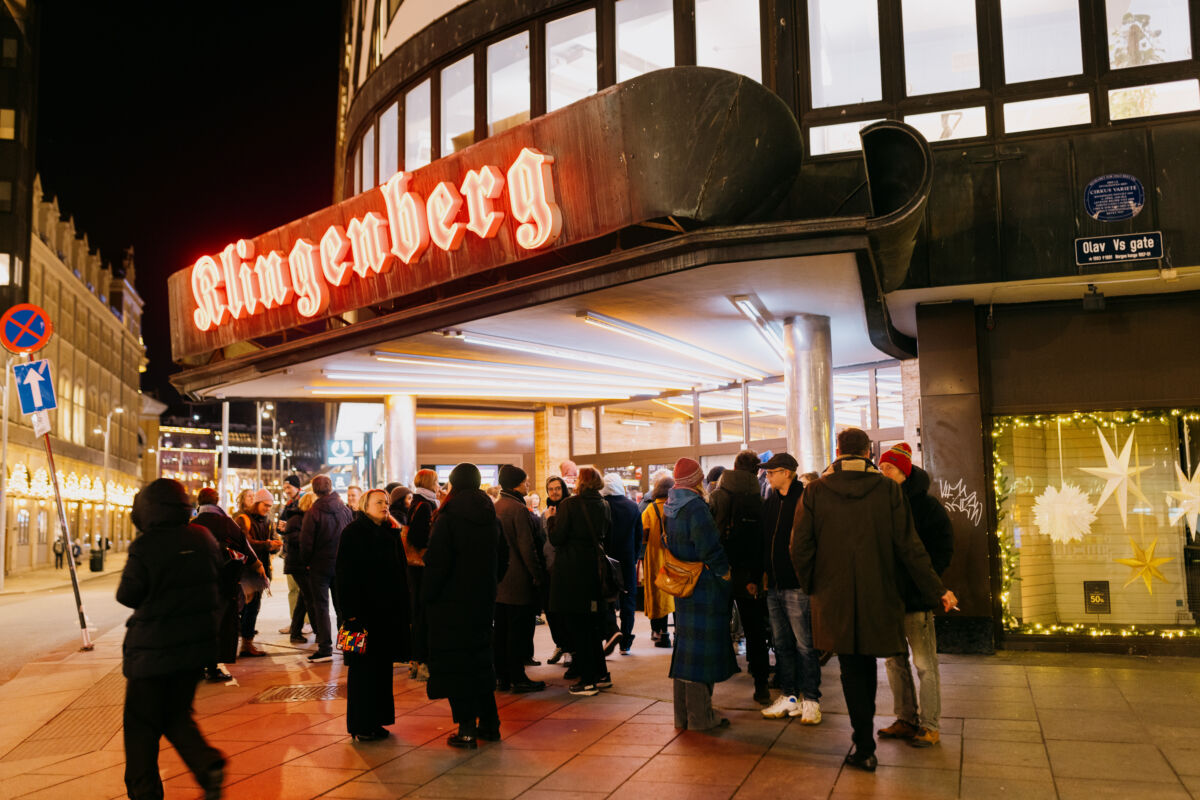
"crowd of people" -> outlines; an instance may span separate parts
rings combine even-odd
[[[227,512],[215,489],[202,489],[193,504],[180,483],[159,478],[136,496],[131,517],[140,534],[131,547],[116,599],[133,609],[124,646],[126,782],[130,797],[162,797],[156,762],[160,737],[169,737],[209,797],[219,797],[224,761],[197,730],[189,712],[199,678],[218,683],[233,678],[225,665],[268,655],[256,642],[259,611],[279,554],[287,581],[290,623],[279,631],[299,646],[314,635],[313,665],[333,660],[335,637],[347,668],[347,730],[357,743],[385,739],[394,720],[393,677],[397,664],[425,686],[429,699],[447,698],[457,729],[446,742],[468,750],[501,737],[495,692],[543,692],[548,684],[530,677],[537,624],[545,623],[555,648],[546,663],[561,666],[570,695],[588,698],[614,686],[607,656],[632,652],[638,599],[649,622],[651,647],[669,649],[676,728],[705,732],[731,724],[712,704],[714,686],[740,671],[736,644],[744,641],[746,663],[763,717],[821,724],[821,665],[836,655],[853,734],[847,766],[874,771],[876,658],[885,658],[897,719],[878,733],[923,748],[938,744],[940,698],[933,609],[956,610],[956,598],[940,582],[954,552],[950,521],[906,444],[897,444],[873,463],[868,435],[853,427],[839,433],[837,458],[821,473],[800,474],[791,454],[741,451],[730,468],[707,473],[690,457],[650,477],[649,492],[632,498],[621,475],[566,461],[545,483],[545,507],[521,467],[504,465],[486,492],[476,465],[458,464],[443,487],[432,470],[419,470],[408,487],[348,488],[344,501],[327,475],[314,476],[307,492],[297,476],[286,479],[283,508],[272,519],[273,495],[265,489],[244,491]]]

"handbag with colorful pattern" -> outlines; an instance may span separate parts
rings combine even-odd
[[[367,630],[357,631],[350,630],[344,622],[339,628],[336,641],[336,648],[344,653],[360,654],[365,654],[367,643]]]

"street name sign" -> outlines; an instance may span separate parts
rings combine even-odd
[[[1076,263],[1080,266],[1140,260],[1154,260],[1163,258],[1163,238],[1161,232],[1153,232],[1081,238],[1075,239]]]
[[[55,409],[57,405],[51,377],[50,362],[46,358],[24,364],[17,364],[13,366],[22,414],[26,415]]]
[[[25,354],[34,352],[45,346],[53,333],[53,327],[46,312],[37,305],[23,303],[11,307],[0,318],[0,344],[9,351],[16,354]]]

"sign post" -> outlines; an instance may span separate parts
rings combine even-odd
[[[49,360],[44,359],[25,363],[11,364],[12,375],[15,379],[22,413],[30,417],[35,436],[43,437],[48,460],[49,476],[54,490],[60,526],[70,572],[83,643],[81,650],[89,651],[93,649],[81,595],[71,536],[66,517],[52,451],[49,418],[47,412],[57,407]],[[46,344],[53,332],[53,327],[45,311],[31,304],[20,304],[9,309],[0,319],[0,343],[11,352],[21,355],[36,351]],[[3,444],[5,462],[7,462],[7,418],[9,373],[6,367],[5,383]],[[3,527],[0,527],[0,554],[4,549]],[[0,509],[6,499],[0,493]]]

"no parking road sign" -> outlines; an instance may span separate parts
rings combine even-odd
[[[27,415],[55,409],[57,405],[51,378],[50,363],[46,358],[24,364],[15,364],[13,368],[16,379],[22,414]]]
[[[0,344],[9,351],[18,354],[32,353],[42,348],[49,340],[53,332],[53,327],[47,313],[36,305],[25,303],[10,307],[0,318]]]

